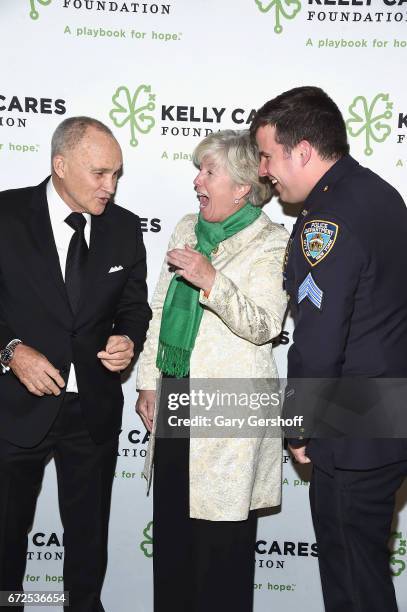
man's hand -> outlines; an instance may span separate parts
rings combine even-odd
[[[178,274],[197,287],[207,292],[211,290],[215,279],[216,271],[215,269],[207,258],[190,247],[186,244],[185,249],[173,249],[167,253],[167,260],[169,264],[173,266]]]
[[[65,383],[59,372],[48,360],[45,356],[33,348],[24,344],[18,344],[15,349],[13,357],[9,365],[12,371],[23,385],[27,388],[29,392],[37,396],[52,395],[59,396],[61,392],[60,389],[64,387]]]
[[[156,397],[156,391],[152,390],[141,390],[136,404],[136,411],[140,416],[147,430],[150,432],[152,431]]]
[[[288,447],[294,458],[298,463],[303,464],[311,463],[311,462],[310,458],[306,455],[306,446],[298,447],[300,448],[295,448],[290,445],[288,445]]]
[[[130,363],[134,355],[134,345],[133,341],[124,336],[113,335],[109,337],[104,351],[98,351],[97,356],[105,367],[112,372],[118,372],[125,369]]]

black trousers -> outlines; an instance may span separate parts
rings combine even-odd
[[[50,453],[54,454],[57,472],[60,514],[64,530],[64,589],[70,593],[70,611],[75,612],[103,612],[100,596],[107,563],[107,539],[112,485],[117,456],[118,431],[109,441],[99,445],[95,444],[90,437],[83,419],[78,394],[66,393],[61,409],[51,430],[40,444],[33,448],[20,448],[0,439],[0,590],[22,590],[26,561],[28,534],[33,521],[37,497],[41,486],[45,464]],[[14,611],[23,609],[12,607]]]
[[[319,565],[326,612],[398,612],[393,584],[391,579],[388,547],[395,502],[395,495],[407,473],[407,461],[374,469],[359,471],[336,469],[333,476],[314,466],[310,489],[310,501],[319,554]]]
[[[236,612],[252,612],[253,602],[257,516],[255,511],[250,512],[248,519],[243,521],[212,521],[189,518],[189,437],[174,438],[166,425],[166,395],[174,390],[174,382],[163,378],[158,428],[154,458],[154,497],[153,528],[154,552],[153,557],[154,579],[154,612],[225,612],[229,610]],[[178,392],[188,392],[188,378],[176,382]],[[178,416],[189,416],[189,406],[177,412]],[[182,435],[189,436],[189,429],[185,428]]]

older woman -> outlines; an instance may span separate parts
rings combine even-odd
[[[199,200],[199,214],[187,214],[175,228],[152,302],[153,317],[139,365],[137,410],[149,431],[156,431],[155,404],[160,403],[160,412],[166,409],[164,388],[176,384],[188,392],[189,379],[277,378],[277,372],[272,353],[271,340],[280,333],[286,302],[282,286],[282,264],[288,236],[284,228],[272,222],[260,207],[270,197],[269,186],[262,183],[257,174],[258,158],[247,131],[224,130],[210,135],[199,144],[194,153],[194,163],[200,170],[193,184]],[[175,610],[182,612],[225,611],[248,612],[252,609],[256,528],[256,509],[279,505],[281,485],[281,438],[192,437],[188,439],[171,439],[152,435],[146,477],[150,475],[154,443],[154,611]],[[157,382],[161,380],[161,402],[156,397]]]

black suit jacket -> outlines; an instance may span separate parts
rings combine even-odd
[[[361,166],[350,156],[345,156],[333,165],[314,188],[304,204],[304,209],[293,230],[285,275],[295,326],[293,341],[288,357],[288,376],[290,380],[300,379],[341,381],[332,385],[321,383],[320,409],[331,412],[333,431],[346,431],[346,436],[309,440],[307,451],[314,463],[324,468],[368,469],[407,459],[407,441],[400,439],[368,439],[382,433],[383,437],[397,435],[396,427],[389,422],[393,401],[386,402],[387,386],[380,381],[390,378],[407,378],[407,285],[406,280],[407,254],[407,209],[401,197],[395,189],[371,171]],[[302,412],[310,400],[304,386],[303,395],[294,393],[286,401],[286,413]],[[379,405],[382,394],[381,408],[387,412],[379,425],[373,425],[369,411],[373,403]],[[328,223],[318,236],[313,222]],[[399,403],[403,391],[407,402],[407,395],[402,384],[397,390]],[[312,254],[308,243],[312,236],[317,240],[311,246]],[[351,423],[361,423],[362,431]],[[407,423],[407,412],[401,420]],[[330,231],[333,244],[328,243]],[[363,420],[364,410],[368,417]]]
[[[146,275],[146,257],[138,216],[110,202],[102,216],[92,216],[90,242],[85,281],[78,312],[74,315],[69,306],[51,225],[46,196],[47,179],[38,186],[0,192],[0,346],[4,347],[12,338],[20,338],[23,342],[44,354],[67,382],[71,363],[75,366],[79,394],[84,417],[92,438],[97,442],[101,442],[116,434],[120,428],[123,402],[120,373],[109,372],[95,355],[105,348],[108,337],[113,334],[127,335],[134,341],[136,353],[141,351],[151,313],[147,300]],[[0,436],[22,447],[34,446],[42,440],[49,430],[59,410],[64,395],[37,397],[29,393],[11,371],[0,377]],[[109,273],[112,266],[123,266],[122,270]]]

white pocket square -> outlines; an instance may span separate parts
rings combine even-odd
[[[123,266],[119,265],[120,266],[112,266],[109,271],[109,273],[117,272],[118,271],[123,270]]]

